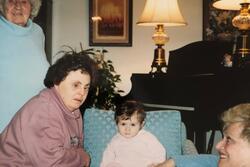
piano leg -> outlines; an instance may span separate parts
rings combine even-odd
[[[206,132],[200,131],[195,131],[194,129],[188,128],[187,129],[187,138],[194,142],[195,145],[197,149],[198,153],[202,154],[203,152],[203,154],[206,153],[207,149],[206,151]]]
[[[195,134],[195,144],[197,149],[199,153],[206,153],[206,132],[202,131],[196,131]]]
[[[215,130],[212,130],[208,143],[207,151],[206,152],[207,154],[211,154],[212,153],[212,149],[214,144],[215,132]]]
[[[206,132],[202,127],[201,129],[197,123],[194,123],[195,114],[196,114],[195,112],[183,111],[181,111],[182,120],[186,126],[187,134],[187,138],[193,141],[199,153],[206,153]]]

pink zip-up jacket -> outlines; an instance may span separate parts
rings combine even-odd
[[[26,103],[15,115],[8,126],[4,130],[0,136],[0,167],[50,167],[79,167],[83,166],[83,161],[86,157],[86,152],[82,149],[83,138],[82,119],[80,111],[78,110],[70,112],[63,103],[59,95],[54,88],[42,90],[39,94]]]

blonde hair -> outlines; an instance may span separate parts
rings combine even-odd
[[[32,19],[36,17],[37,16],[41,6],[41,0],[29,0],[30,4],[31,4],[31,8],[30,19]],[[5,16],[5,12],[6,2],[9,0],[0,0],[0,14],[4,16]]]
[[[241,136],[242,138],[246,138],[250,144],[250,103],[244,103],[235,106],[229,109],[222,114],[222,120],[224,124],[223,129],[224,130],[226,130],[231,124],[236,123],[240,123],[243,127],[243,131],[242,129]]]

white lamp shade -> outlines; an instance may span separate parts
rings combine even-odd
[[[137,23],[138,25],[147,26],[154,26],[159,24],[163,24],[165,26],[183,26],[187,24],[184,20],[184,19],[179,9],[178,3],[177,0],[146,0],[145,6],[141,16],[138,22]]]
[[[227,10],[239,10],[241,9],[241,5],[239,4],[244,3],[250,3],[250,0],[219,0],[215,2],[214,1],[213,5],[215,8]]]

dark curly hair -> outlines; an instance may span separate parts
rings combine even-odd
[[[69,51],[71,52],[63,52],[64,55],[55,62],[48,70],[46,76],[44,80],[44,84],[47,88],[51,88],[55,85],[57,85],[64,80],[71,71],[75,71],[80,70],[84,73],[88,73],[90,75],[91,81],[91,86],[93,86],[96,84],[97,76],[97,65],[95,61],[91,58],[89,56],[86,52],[82,52],[84,51],[78,53],[74,51]]]
[[[146,117],[146,113],[145,113],[143,105],[140,102],[132,100],[127,100],[119,106],[117,108],[115,113],[114,118],[116,122],[117,125],[118,123],[118,121],[121,120],[127,120],[131,118],[133,114],[137,114],[137,117],[140,123],[144,123],[143,122]]]

